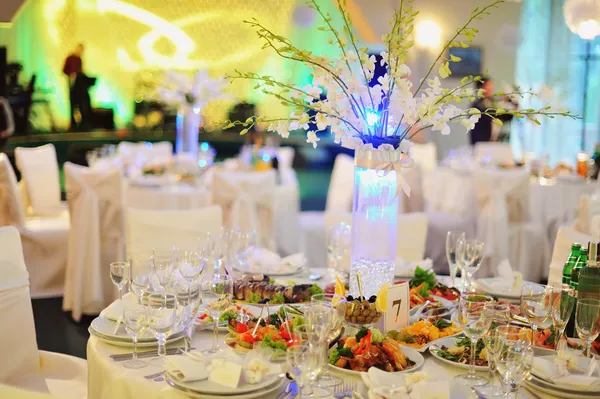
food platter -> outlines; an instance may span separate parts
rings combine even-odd
[[[465,369],[469,369],[468,356],[464,356],[466,362],[459,362],[451,360],[438,353],[442,348],[450,348],[456,345],[463,337],[458,337],[449,337],[437,340],[435,346],[430,345],[429,350],[432,355],[437,359],[452,366]],[[485,371],[489,370],[487,364],[484,366],[480,365],[476,365],[475,368],[476,371]]]

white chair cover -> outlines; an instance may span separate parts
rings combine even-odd
[[[98,170],[94,170],[67,162],[64,166],[71,223],[71,229],[69,237],[69,248],[63,304],[63,310],[72,312],[72,316],[76,321],[80,320],[82,314],[95,315],[115,300],[115,290],[109,276],[109,263],[124,260],[125,238],[124,240],[123,182],[120,169],[116,168]]]
[[[435,143],[431,142],[423,144],[414,144],[410,147],[409,152],[409,156],[414,160],[416,164],[420,166],[422,170],[426,173],[430,172],[437,167],[437,148]]]
[[[32,309],[28,286],[28,273],[25,265],[19,232],[14,226],[0,227],[0,323],[2,327],[0,331],[0,350],[3,355],[3,359],[0,363],[0,383],[9,383],[24,375],[38,372],[40,368]]]
[[[595,236],[594,232],[592,230],[592,221],[596,215],[600,215],[600,197],[593,195],[594,196],[586,195],[582,195],[579,200],[579,204],[578,208],[577,217],[575,224],[575,228],[580,232],[590,235],[591,234]]]
[[[175,247],[182,248],[198,248],[198,235],[203,232],[211,232],[218,237],[222,224],[222,211],[220,206],[214,205],[198,209],[178,211],[167,211],[128,209],[126,219],[126,246],[127,258],[136,253],[151,253],[154,247],[163,249]]]
[[[477,163],[483,163],[494,164],[505,163],[510,164],[514,163],[514,157],[510,143],[492,142],[477,142],[474,147],[474,157]]]
[[[595,239],[591,236],[583,234],[570,227],[559,227],[552,255],[552,259],[549,266],[548,279],[548,285],[554,285],[561,284],[562,280],[562,271],[565,263],[570,253],[572,243],[579,243],[586,247],[589,242]]]
[[[223,210],[223,225],[230,228],[237,228],[256,231],[259,245],[265,248],[275,250],[274,227],[274,198],[276,183],[275,170],[264,172],[234,172],[216,171],[213,177],[212,186],[212,202],[221,206]]]
[[[420,261],[424,258],[428,225],[428,216],[424,213],[412,213],[410,214],[398,215],[397,249],[396,252],[398,257],[408,261]]]
[[[300,204],[299,187],[296,181],[296,183],[278,185],[275,189],[274,202],[274,232],[277,250],[282,255],[291,255],[301,251],[300,241],[301,241],[299,218],[300,210]]]
[[[403,177],[410,188],[410,197],[407,197],[404,193],[400,191],[399,196],[399,204],[400,212],[406,213],[417,212],[423,212],[425,208],[425,203],[423,187],[422,169],[417,163],[411,167],[403,169]]]
[[[354,158],[345,154],[338,154],[335,159],[329,187],[327,195],[325,211],[330,212],[337,212],[352,211],[352,199],[354,183]]]
[[[16,164],[20,171],[24,182],[29,203],[31,207],[31,213],[35,215],[54,215],[61,212],[60,187],[58,166],[54,144],[47,144],[39,147],[32,148],[16,147],[15,152]]]
[[[284,146],[286,147],[281,147],[277,148],[276,153],[277,151],[278,167],[281,168],[292,168],[295,155],[295,151],[294,147],[288,146]]]
[[[25,223],[25,219],[22,206],[19,202],[19,198],[18,185],[14,171],[6,154],[0,152],[0,226],[7,226],[11,225],[20,228],[24,227]]]

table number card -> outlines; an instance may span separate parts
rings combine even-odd
[[[410,301],[409,298],[409,288],[408,281],[400,284],[390,286],[388,291],[387,310],[379,324],[380,330],[384,332],[384,333],[391,330],[399,330],[408,326],[409,322]]]

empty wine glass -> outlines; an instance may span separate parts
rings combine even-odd
[[[521,295],[520,299],[522,312],[528,320],[531,326],[532,334],[532,339],[531,343],[533,344],[533,339],[539,325],[543,323],[550,315],[552,307],[552,286],[524,285],[521,291]]]
[[[287,357],[290,368],[289,372],[298,383],[299,397],[302,398],[330,397],[332,392],[327,389],[313,384],[318,377],[321,371],[326,365],[327,360],[325,340],[322,339],[321,332],[317,331],[312,327],[307,325],[303,325],[294,329],[294,344],[287,349]]]
[[[141,257],[138,259],[137,255],[133,255],[129,260],[131,275],[130,290],[135,294],[138,299],[138,303],[142,304],[142,299],[145,293],[149,292],[151,283],[152,270],[149,257]]]
[[[577,303],[575,325],[578,335],[584,343],[585,347],[584,352],[584,356],[591,357],[591,353],[590,351],[592,342],[597,338],[600,333],[600,300],[588,298],[583,299],[579,299]]]
[[[458,266],[457,251],[457,246],[458,242],[465,239],[465,233],[456,231],[448,231],[446,239],[446,253],[448,261],[449,269],[451,280],[452,286],[455,287],[455,281],[457,273]]]
[[[564,331],[573,311],[576,293],[574,289],[567,284],[563,284],[557,287],[553,287],[552,298],[552,304],[551,313],[554,326],[556,330],[555,339],[556,339],[555,344],[557,348],[560,341],[564,333]]]
[[[489,379],[475,375],[475,365],[476,345],[478,340],[487,332],[491,325],[493,318],[493,313],[485,307],[485,302],[493,302],[493,298],[488,296],[482,295],[464,294],[459,298],[458,313],[458,320],[465,334],[471,341],[470,356],[471,360],[468,374],[462,374],[455,377],[456,380],[468,386],[476,386],[485,385]]]
[[[147,308],[140,304],[134,304],[133,303],[125,305],[123,312],[123,318],[126,330],[126,331],[132,335],[133,345],[133,350],[132,359],[124,363],[124,367],[135,369],[145,367],[146,363],[138,359],[137,354],[137,347],[138,337],[143,330],[148,326],[148,317]]]
[[[458,246],[459,250],[457,253],[460,259],[461,269],[465,275],[466,292],[471,292],[475,291],[475,288],[473,280],[473,275],[479,268],[483,259],[483,252],[484,246],[483,242],[476,240],[470,240],[460,240]]]
[[[213,345],[209,353],[215,353],[221,351],[219,344],[218,331],[218,325],[220,314],[230,306],[233,293],[233,280],[229,275],[219,274],[214,274],[210,280],[206,282],[206,285],[203,285],[203,302],[213,318]]]
[[[238,269],[245,273],[250,273],[250,260],[256,248],[257,242],[257,235],[255,230],[238,230],[236,234],[235,244],[236,246],[236,259],[239,265]]]
[[[152,270],[162,291],[165,292],[168,285],[171,279],[173,271],[175,267],[176,259],[176,254],[174,249],[168,250],[154,249],[152,259],[151,257]]]
[[[483,341],[485,345],[488,360],[489,370],[489,380],[490,380],[488,389],[483,393],[487,396],[505,395],[501,387],[494,384],[494,378],[496,371],[496,362],[501,350],[503,346],[503,340],[499,328],[490,328],[483,336]]]
[[[194,282],[187,284],[181,281],[175,280],[171,286],[171,291],[177,301],[177,306],[179,315],[178,318],[181,322],[183,324],[185,336],[184,343],[185,347],[185,351],[191,350],[191,344],[194,330],[193,326],[199,311],[202,300],[202,295],[199,282]]]
[[[110,276],[113,283],[117,288],[119,295],[119,299],[122,299],[122,288],[127,282],[129,278],[129,263],[125,262],[114,262],[110,264]]]
[[[487,311],[491,312],[492,318],[492,327],[500,326],[509,324],[511,317],[511,309],[509,303],[493,302],[488,302],[485,304]]]
[[[502,347],[498,353],[496,361],[496,366],[500,376],[506,398],[516,399],[522,382],[529,377],[533,364],[534,352],[529,340],[522,335],[519,330],[509,326],[497,327],[498,333],[502,340]]]
[[[350,258],[349,256],[351,245],[351,226],[344,223],[341,223],[328,226],[326,236],[327,244],[328,266],[332,276],[340,278],[342,281],[347,282],[349,278],[350,265],[349,262]]]
[[[175,295],[167,293],[153,293],[148,296],[148,309],[149,321],[148,326],[155,336],[158,341],[158,349],[159,363],[162,363],[166,354],[166,340],[171,333],[174,326],[177,320],[177,303]]]
[[[198,279],[203,272],[208,261],[204,254],[195,250],[181,250],[180,248],[178,258],[178,265],[179,271],[183,278],[190,284]]]

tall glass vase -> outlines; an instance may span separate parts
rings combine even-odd
[[[396,257],[396,248],[399,199],[397,195],[398,187],[396,172],[392,165],[399,162],[401,155],[399,151],[367,148],[356,149],[355,156],[351,260],[350,289],[353,296],[359,295],[356,275],[360,272],[363,288],[363,294],[367,299],[378,292],[382,285],[393,281]]]
[[[190,104],[185,104],[179,108],[176,121],[176,153],[187,153],[193,156],[195,160],[198,156],[199,129],[202,121],[201,109]]]

